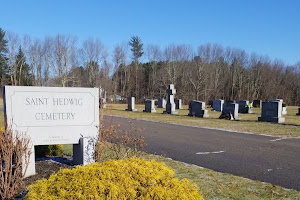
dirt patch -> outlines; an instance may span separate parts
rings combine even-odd
[[[72,165],[70,160],[64,158],[60,158],[56,157],[57,158],[44,158],[39,161],[36,161],[35,168],[36,166],[36,175],[31,176],[24,179],[23,182],[22,186],[20,187],[20,191],[18,196],[15,198],[16,200],[23,199],[24,197],[27,193],[26,187],[34,183],[38,180],[45,178],[48,179],[51,174],[60,170],[60,169],[67,168],[73,168],[74,166]]]

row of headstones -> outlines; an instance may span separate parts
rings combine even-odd
[[[262,109],[261,113],[261,117],[258,118],[258,121],[275,122],[279,123],[283,123],[285,120],[285,118],[281,116],[288,114],[287,113],[286,107],[283,107],[283,100],[281,99],[273,99],[275,100],[270,100],[266,102],[262,102],[261,100],[257,100],[253,101],[261,106],[255,106],[257,107],[261,107]],[[229,118],[234,120],[238,119],[238,113],[252,113],[251,108],[252,107],[247,100],[237,102],[239,103],[232,102],[234,103],[224,103],[224,100],[217,100],[213,101],[213,109],[211,110],[221,111],[220,119],[221,118],[226,115],[230,117]],[[298,113],[295,115],[300,115],[300,108],[298,108]]]
[[[255,100],[251,105],[248,100],[242,100],[237,103],[234,101],[224,104],[224,100],[219,99],[213,101],[213,110],[222,112],[219,118],[223,118],[226,116],[227,119],[235,120],[239,119],[238,117],[238,113],[252,113],[252,105],[254,104],[255,107],[262,107],[261,117],[258,118],[258,121],[276,122],[279,123],[286,121],[281,115],[287,114],[286,107],[282,107],[283,100],[281,99],[270,100],[267,102],[263,102],[260,100]],[[167,101],[160,99],[158,103],[158,107],[165,107],[166,109],[163,113],[173,114],[177,114],[176,109],[180,109],[182,108],[180,99],[175,100],[173,95],[177,94],[173,84],[170,84],[168,89],[166,91],[168,95]],[[205,102],[198,101],[192,100],[189,105],[189,112],[188,116],[204,117],[208,117],[208,113],[205,109]],[[145,108],[144,112],[156,112],[155,107],[155,100],[145,100]],[[127,111],[136,111],[135,106],[135,98],[131,96],[128,100],[128,107]],[[300,115],[300,108],[298,114],[296,115]],[[177,102],[177,104],[174,103]]]
[[[155,101],[157,100],[147,99],[145,101],[145,110],[142,111],[147,112],[154,113],[156,112],[155,107]],[[135,97],[129,97],[127,100],[128,104],[128,109],[127,107],[126,111],[137,111],[137,109],[135,109]],[[160,99],[158,99],[158,103],[157,108],[166,108],[167,103],[166,99],[162,98]],[[176,99],[174,100],[175,104],[175,109],[183,109],[182,106],[182,100],[180,99]]]
[[[205,108],[205,102],[198,101],[194,100],[192,100],[189,105],[189,112],[188,116],[205,117],[209,117],[208,112]],[[145,100],[145,110],[142,111],[144,112],[156,113],[155,106],[155,100]],[[182,103],[181,99],[175,99],[175,109],[166,109],[167,110],[163,112],[165,113],[174,114],[177,114],[176,109],[183,109],[182,107]],[[128,100],[128,109],[127,107],[126,111],[137,111],[137,109],[135,109],[135,97],[129,97]],[[167,101],[164,99],[158,99],[158,104],[157,108],[167,108]]]

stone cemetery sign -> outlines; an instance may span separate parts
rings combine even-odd
[[[222,111],[223,106],[224,102],[224,100],[220,99],[215,100],[213,102],[213,106],[212,111]]]
[[[283,123],[285,120],[286,119],[282,117],[282,101],[272,100],[271,101],[265,102],[262,103],[262,106],[261,117],[258,117],[258,121],[274,122],[279,123]]]
[[[135,97],[128,97],[127,101],[128,105],[128,109],[127,107],[126,111],[133,111],[134,112],[138,110],[136,109],[135,108]]]
[[[238,118],[239,120],[238,115],[239,104],[235,103],[225,103],[227,104],[223,104],[223,107],[222,112],[219,118],[221,119],[225,117],[224,116],[228,115],[231,117],[228,119],[233,120],[237,120]]]
[[[4,86],[4,110],[6,123],[15,131],[25,134],[31,138],[32,147],[29,165],[25,176],[35,175],[35,164],[34,145],[70,144],[73,144],[73,160],[75,164],[86,164],[94,161],[94,139],[98,134],[99,122],[99,88],[70,88],[48,87],[7,86]]]
[[[252,113],[252,110],[251,105],[248,100],[242,100],[238,102],[239,108],[238,112],[241,113]]]
[[[158,98],[158,104],[157,108],[166,108],[166,100],[164,98],[160,98],[159,100]]]
[[[145,100],[145,110],[143,110],[143,112],[147,112],[154,113],[156,112],[155,107],[155,100]]]
[[[182,106],[182,100],[180,99],[176,99],[174,100],[175,102],[175,108],[178,109],[183,109]]]
[[[205,102],[198,101],[194,100],[192,100],[189,105],[189,112],[188,116],[192,116],[204,118],[209,117],[208,112],[205,108]]]
[[[162,113],[173,114],[177,114],[175,107],[176,106],[174,100],[174,96],[176,93],[176,89],[175,89],[173,84],[170,84],[168,89],[166,90],[168,97],[166,106],[166,110]]]

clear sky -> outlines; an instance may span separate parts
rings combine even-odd
[[[170,44],[190,44],[196,49],[199,45],[209,43],[216,43],[226,46],[244,49],[249,53],[255,52],[260,55],[266,55],[273,59],[277,58],[288,64],[294,64],[300,60],[300,0],[180,0],[108,0],[104,1],[98,0],[88,0],[84,1],[70,0],[0,0],[0,27],[6,31],[11,31],[21,35],[25,34],[42,39],[46,36],[54,36],[58,33],[75,35],[81,41],[91,37],[100,39],[111,52],[117,43],[128,42],[133,35],[139,36],[144,44],[155,44],[164,47]]]

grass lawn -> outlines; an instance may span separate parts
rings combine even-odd
[[[300,137],[300,116],[295,116],[298,111],[298,107],[292,106],[287,107],[288,114],[284,115],[285,119],[285,123],[279,124],[275,123],[263,122],[259,122],[257,121],[261,114],[261,108],[254,108],[252,114],[239,114],[240,120],[234,121],[226,120],[222,120],[218,119],[220,112],[213,111],[209,108],[207,108],[209,114],[209,118],[201,118],[191,117],[187,116],[188,112],[188,106],[186,105],[183,106],[184,110],[177,110],[179,115],[173,115],[163,114],[164,109],[160,108],[156,108],[157,113],[147,113],[143,112],[144,108],[144,105],[136,105],[138,112],[131,112],[125,111],[127,104],[108,104],[107,108],[104,112],[108,115],[112,115],[125,117],[137,119],[141,119],[157,121],[170,123],[174,123],[194,126],[215,128],[238,131],[247,132],[251,132],[257,134],[265,134],[280,137]]]

